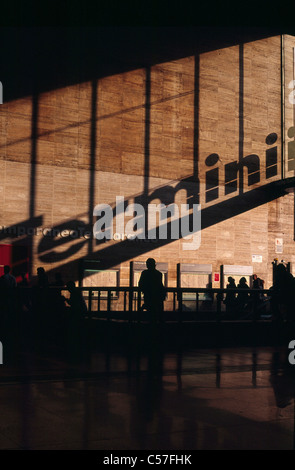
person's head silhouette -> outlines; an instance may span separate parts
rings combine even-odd
[[[41,277],[45,275],[45,269],[42,267],[38,267],[37,270],[37,275]]]
[[[72,292],[74,291],[76,286],[75,287],[75,282],[73,281],[68,281],[66,285],[69,291]]]
[[[4,274],[9,274],[10,272],[10,266],[9,265],[5,265],[4,268]]]
[[[156,263],[154,259],[152,258],[148,258],[146,262],[146,265],[148,269],[155,269],[156,265]]]

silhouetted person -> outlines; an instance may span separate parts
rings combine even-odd
[[[39,267],[37,270],[37,286],[40,287],[45,288],[43,287],[48,287],[49,284],[47,275],[43,267]]]
[[[1,282],[1,286],[3,286],[3,288],[13,288],[17,287],[17,285],[16,278],[11,274],[11,270],[9,265],[5,265],[4,268],[4,273],[0,280]]]
[[[206,292],[205,294],[204,292],[204,297],[203,304],[206,306],[210,306],[210,305],[213,301],[213,297],[212,293]],[[206,289],[212,289],[212,282],[210,282],[206,284]]]
[[[276,406],[279,408],[285,408],[290,405],[292,405],[292,401],[294,400],[294,393],[295,379],[293,370],[291,365],[286,362],[287,358],[280,358],[279,353],[275,352],[273,356],[272,364],[271,365],[270,382],[273,388],[276,402]]]
[[[50,314],[51,309],[49,292],[48,291],[49,286],[47,274],[42,266],[37,269],[37,281],[33,284],[32,297],[32,320],[34,323],[35,333],[36,331],[35,337],[38,342],[40,346],[43,346],[43,340],[48,338],[48,318]]]
[[[249,297],[249,291],[250,289],[248,285],[245,277],[241,277],[237,286],[238,289],[243,289],[246,291],[244,292],[239,292],[237,296],[237,305],[238,313],[243,312],[247,306],[248,305]]]
[[[255,313],[259,309],[260,309],[263,303],[264,298],[264,294],[259,292],[252,292],[251,297],[253,304],[253,308]],[[256,290],[263,290],[264,288],[264,281],[257,276],[257,274],[253,274],[252,283],[252,288]]]
[[[1,300],[1,309],[2,313],[1,318],[1,326],[7,333],[14,324],[15,320],[16,306],[17,308],[16,299],[16,291],[17,283],[15,278],[10,272],[10,266],[5,264],[4,269],[4,273],[0,278]]]
[[[52,288],[49,289],[51,310],[49,313],[49,326],[51,330],[53,337],[52,339],[56,342],[60,340],[60,337],[64,327],[65,318],[66,314],[66,299],[62,292],[63,289],[66,289],[65,283],[60,272],[56,272],[55,275],[55,280],[52,285]]]
[[[274,315],[274,319],[280,323],[286,320],[294,327],[294,313],[295,291],[295,282],[294,278],[291,273],[288,272],[284,264],[280,264],[276,267],[274,283],[271,289],[272,290],[271,299],[272,310]]]
[[[74,281],[69,281],[66,285],[70,293],[70,297],[67,301],[71,307],[78,317],[84,316],[87,312],[87,307],[81,290],[77,287],[76,286]]]
[[[69,359],[79,359],[81,356],[81,345],[82,335],[83,321],[84,317],[87,312],[87,307],[80,288],[77,288],[74,281],[70,281],[67,283],[67,287],[70,293],[70,297],[66,302],[70,305],[69,312],[67,317],[66,334],[66,341],[67,351],[69,355]]]
[[[253,280],[252,285],[253,289],[258,289],[263,290],[264,288],[264,280],[263,280],[256,275],[258,274],[253,274]],[[260,293],[260,294],[258,293],[260,299],[264,297],[264,294]]]
[[[22,312],[28,312],[30,308],[30,296],[29,289],[27,289],[29,286],[29,282],[27,278],[27,273],[22,271],[21,276],[22,278],[18,285],[20,288],[18,291],[18,295],[19,307]]]
[[[63,279],[62,274],[61,272],[56,272],[55,275],[55,280],[54,285],[58,287],[64,287],[65,285],[65,283]]]
[[[261,280],[262,279],[258,278],[257,274],[253,274],[252,288],[253,287],[255,289],[259,289],[261,285]]]
[[[236,305],[236,292],[232,291],[233,292],[229,291],[232,289],[236,289],[237,288],[234,278],[230,277],[228,277],[228,283],[226,287],[227,290],[228,288],[224,302],[226,306],[226,312],[230,314],[231,314],[235,311]]]
[[[138,285],[144,296],[144,305],[146,309],[147,309],[151,316],[151,320],[153,323],[157,321],[157,319],[162,320],[163,307],[163,303],[166,296],[166,292],[162,280],[162,273],[156,269],[156,263],[153,258],[149,258],[146,262],[147,269],[142,272]]]
[[[66,287],[65,283],[60,272],[56,272],[58,273],[55,273],[55,280],[53,284],[52,285],[55,289],[52,290],[52,297],[53,303],[58,310],[62,308],[65,304],[65,298],[62,294],[62,289],[65,289]]]
[[[22,272],[21,275],[22,279],[21,280],[18,284],[19,287],[28,287],[29,285],[28,279],[27,278],[27,274],[26,272]]]

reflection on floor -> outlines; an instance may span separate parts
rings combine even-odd
[[[118,350],[90,350],[82,357],[70,360],[53,350],[28,351],[6,357],[4,348],[3,363],[0,367],[0,449],[61,449],[146,450],[243,449],[294,449],[294,367],[288,363],[286,352],[280,347],[241,347],[213,349],[166,350],[153,343],[149,349],[129,348]]]

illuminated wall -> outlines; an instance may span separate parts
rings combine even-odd
[[[33,276],[38,266],[44,266],[52,277],[56,270],[64,271],[66,278],[78,279],[79,261],[85,259],[103,260],[105,267],[120,266],[120,285],[128,285],[130,260],[144,261],[149,255],[169,264],[169,286],[176,286],[176,263],[212,264],[212,272],[219,272],[221,265],[249,265],[270,284],[272,259],[279,256],[294,263],[294,237],[293,195],[266,200],[253,191],[282,179],[282,159],[292,144],[289,130],[294,124],[293,109],[285,94],[282,107],[281,37],[277,36],[185,57],[104,77],[7,102],[0,106],[0,206],[1,244],[28,245]],[[146,240],[128,241],[119,239],[99,242],[92,237],[94,206],[105,203],[115,208],[116,196],[123,196],[126,204],[139,203],[145,207],[152,203],[201,204],[202,212],[201,244],[199,250],[183,250],[183,240],[154,241]],[[294,38],[285,36],[284,52],[285,88],[292,79]],[[283,253],[277,255],[275,241],[283,240]],[[282,124],[285,141],[282,149]]]

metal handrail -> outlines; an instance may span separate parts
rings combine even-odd
[[[251,288],[247,289],[235,288],[231,289],[225,288],[200,288],[178,287],[166,287],[167,298],[164,302],[164,312],[166,317],[174,313],[178,321],[183,321],[191,315],[196,322],[201,318],[201,313],[206,318],[206,310],[201,311],[200,306],[202,302],[206,302],[214,307],[210,310],[211,320],[222,321],[223,305],[224,296],[230,292],[236,294],[243,293],[248,293],[249,303],[252,303],[252,311],[248,314],[249,318],[256,322],[257,318],[255,310],[256,306],[253,300],[256,294],[265,295],[265,300],[269,300],[274,292],[272,289],[255,289]],[[139,287],[121,286],[101,286],[81,287],[75,287],[83,294],[87,304],[89,318],[98,317],[110,319],[113,318],[132,321],[141,321],[144,316],[141,312],[143,300],[143,296]],[[48,286],[49,290],[58,290],[64,293],[68,291],[67,287],[61,287]],[[184,294],[194,294],[195,300],[186,300]],[[191,304],[195,304],[195,309],[187,310],[184,305]],[[200,299],[200,294],[206,294],[207,300]],[[165,311],[165,304],[169,303],[170,308]],[[113,305],[116,303],[117,310],[113,310]],[[28,289],[22,287],[18,289]],[[170,298],[168,294],[173,294]]]

